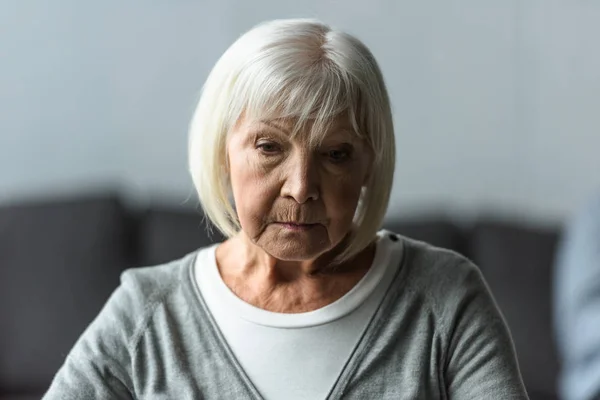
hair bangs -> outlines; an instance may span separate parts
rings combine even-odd
[[[309,129],[309,139],[311,144],[316,146],[323,140],[334,121],[341,117],[346,118],[354,133],[362,136],[361,132],[364,132],[356,118],[359,98],[357,85],[329,59],[324,58],[307,66],[300,60],[294,65],[282,65],[272,64],[265,68],[259,64],[252,68],[260,71],[250,71],[236,82],[238,87],[233,89],[236,94],[231,97],[239,103],[231,108],[236,110],[236,115],[231,117],[236,120],[242,115],[253,120],[271,120],[286,119],[294,121],[293,129],[289,134],[293,137]]]

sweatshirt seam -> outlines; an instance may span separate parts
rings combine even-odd
[[[106,363],[103,367],[107,369],[112,375],[116,379],[124,385],[127,389],[132,399],[136,398],[132,380],[130,375],[126,373],[126,370],[112,357],[110,357],[110,363]],[[86,355],[82,353],[76,355],[87,361],[94,369],[99,370],[99,367],[95,361]],[[67,359],[74,360],[75,356],[74,354],[67,355]],[[126,378],[127,382],[122,379],[118,378],[116,372],[122,375],[122,377]],[[112,390],[112,386],[106,386],[112,394],[117,394]],[[101,376],[104,378],[104,374],[98,374]]]
[[[177,280],[166,287],[159,287],[152,291],[148,298],[147,304],[144,307],[143,316],[139,323],[136,324],[136,328],[128,346],[128,350],[131,355],[131,359],[133,359],[137,356],[141,339],[151,322],[159,305],[163,304],[167,296],[171,294],[174,287],[176,287],[180,282],[179,268],[181,267],[181,260],[176,267],[177,271]]]

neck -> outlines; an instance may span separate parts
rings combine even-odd
[[[270,255],[239,233],[218,247],[216,257],[220,273],[227,286],[239,297],[249,303],[264,309],[281,312],[302,312],[316,309],[335,301],[349,291],[361,279],[371,266],[375,251],[374,242],[350,261],[332,267],[331,262],[340,251],[340,245],[312,260],[292,261],[280,260]]]

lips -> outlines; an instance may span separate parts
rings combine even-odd
[[[277,224],[287,229],[292,230],[300,231],[303,230],[308,230],[313,228],[317,226],[319,224],[315,223],[305,223],[285,222],[278,222]]]

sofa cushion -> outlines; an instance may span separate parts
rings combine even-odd
[[[496,300],[507,321],[514,339],[522,374],[528,390],[541,396],[545,394],[551,395],[556,393],[555,383],[559,367],[553,339],[552,306],[552,271],[554,255],[558,237],[558,229],[538,229],[492,221],[483,221],[475,226],[470,243],[470,251],[473,259],[481,268]]]
[[[120,273],[127,264],[125,257],[127,238],[120,204],[111,196],[81,198],[64,201],[38,202],[0,208],[0,319],[0,392],[28,393],[45,390],[77,338],[96,315],[113,290],[118,286]]]
[[[141,218],[139,225],[139,237],[138,245],[141,265],[155,265],[177,259],[194,250],[223,240],[223,236],[214,228],[209,231],[205,217],[201,211],[185,210],[178,208],[171,208],[163,206],[150,208]]]
[[[43,396],[44,392],[40,392],[36,394],[4,394],[0,393],[0,400],[38,400]]]

